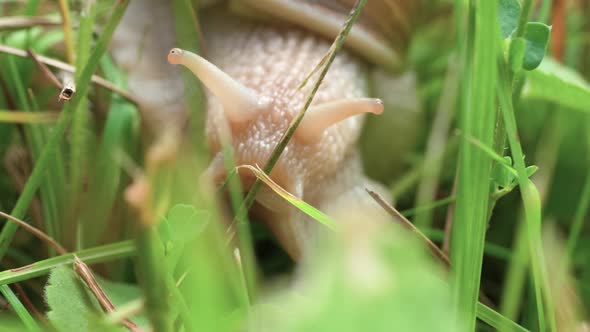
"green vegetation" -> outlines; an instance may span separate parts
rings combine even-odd
[[[204,131],[204,95],[195,77],[184,72],[185,100],[189,114],[186,133],[149,132],[143,120],[145,113],[127,92],[127,74],[113,59],[108,49],[130,0],[65,1],[0,1],[0,211],[12,216],[2,220],[0,238],[0,331],[352,331],[586,331],[590,324],[590,228],[587,222],[590,193],[590,0],[423,0],[420,18],[413,23],[404,76],[412,77],[417,100],[411,108],[401,86],[372,86],[375,92],[389,91],[400,96],[398,101],[385,103],[387,116],[368,119],[361,141],[366,172],[391,190],[396,202],[379,202],[392,217],[391,225],[358,229],[291,195],[268,176],[289,142],[352,27],[371,1],[357,1],[328,54],[304,83],[314,90],[265,165],[235,165],[231,147],[222,149],[228,177],[222,188],[209,188],[198,180],[210,161]],[[279,197],[321,224],[326,233],[318,243],[318,252],[296,266],[267,231],[248,212],[262,186],[269,186]],[[174,0],[168,3],[179,47],[196,51],[202,48],[199,8],[195,1]],[[74,67],[75,93],[70,100],[56,102],[60,91],[42,66],[50,58]],[[254,186],[245,194],[236,172],[255,175]],[[229,193],[227,207],[218,202],[222,189]],[[366,219],[362,211],[348,211],[349,218]],[[50,67],[61,85],[63,78],[54,63]],[[411,114],[413,123],[398,130]],[[111,83],[98,84],[94,74]]]

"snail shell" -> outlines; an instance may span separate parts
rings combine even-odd
[[[206,48],[206,60],[185,50],[173,49],[168,56],[169,63],[186,65],[207,87],[207,135],[213,159],[207,172],[214,181],[221,182],[226,177],[221,152],[222,142],[230,142],[234,149],[237,164],[264,165],[294,116],[300,111],[311,89],[310,84],[302,89],[297,88],[327,52],[354,1],[350,0],[287,1],[283,0],[242,0],[231,3],[239,12],[264,19],[256,20],[230,13],[224,5],[209,9],[202,16],[202,26]],[[363,122],[362,113],[380,113],[384,107],[378,100],[370,99],[367,75],[369,65],[376,64],[390,70],[401,66],[401,56],[410,32],[410,19],[417,7],[415,1],[369,1],[360,23],[352,31],[347,43],[348,47],[337,55],[306,116],[270,175],[273,180],[296,196],[330,214],[342,207],[362,210],[381,210],[364,192],[366,186],[387,196],[384,189],[364,177],[356,145]],[[130,69],[129,87],[145,102],[144,107],[155,111],[157,117],[169,118],[171,113],[179,113],[183,107],[179,102],[183,92],[180,79],[170,66],[162,65],[165,51],[174,39],[169,8],[165,8],[166,1],[149,0],[133,2],[115,39],[119,46],[114,48],[117,60]],[[259,193],[254,211],[270,228],[288,253],[297,260],[313,249],[321,226],[265,188]],[[145,31],[144,27],[157,17],[158,31],[147,31],[143,61],[133,61],[128,47],[124,51],[119,48]],[[246,191],[255,180],[252,174],[241,172],[240,176]],[[154,98],[154,90],[167,91],[163,99]],[[402,18],[387,21],[390,12]]]

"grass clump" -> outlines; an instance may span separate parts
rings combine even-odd
[[[589,234],[586,219],[590,202],[589,151],[590,68],[585,61],[590,53],[588,12],[590,1],[483,0],[415,2],[424,18],[413,22],[392,12],[390,21],[402,20],[398,28],[413,30],[404,72],[395,74],[397,85],[374,87],[373,91],[412,91],[413,122],[410,143],[390,146],[387,141],[402,140],[406,134],[393,130],[398,114],[408,114],[408,100],[386,100],[387,123],[367,124],[361,144],[367,172],[393,191],[396,202],[386,202],[376,192],[369,192],[391,217],[382,229],[367,221],[386,217],[353,210],[331,216],[285,191],[268,176],[288,144],[336,56],[354,24],[367,24],[361,15],[374,9],[370,1],[357,1],[326,57],[309,76],[313,91],[265,165],[235,165],[232,148],[224,147],[229,209],[224,206],[213,188],[198,180],[209,160],[205,139],[204,95],[193,77],[184,76],[188,135],[179,130],[148,131],[142,107],[128,90],[128,73],[111,58],[109,47],[130,1],[96,0],[85,3],[37,1],[0,3],[0,154],[0,210],[10,214],[0,233],[0,292],[9,310],[0,313],[0,330],[203,331],[267,330],[272,331],[489,331],[563,331],[587,327],[590,296]],[[325,226],[316,255],[295,265],[281,251],[273,237],[248,212],[263,184],[269,186],[279,198]],[[200,18],[211,10],[205,5],[183,0],[164,4],[179,47],[206,53]],[[75,93],[70,101],[56,103],[59,90],[41,67],[46,66],[64,83],[56,67],[74,66]],[[245,0],[232,2],[236,10],[265,24],[275,24],[249,9]],[[255,174],[255,183],[244,197],[237,171]],[[410,7],[405,0],[382,1],[400,12]],[[20,231],[15,217],[31,225]],[[30,236],[40,231],[52,240]],[[391,172],[385,171],[392,159],[397,161]],[[372,85],[382,84],[374,72]],[[81,262],[91,266],[80,271]]]

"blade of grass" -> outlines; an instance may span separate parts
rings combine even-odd
[[[442,169],[442,159],[438,156],[442,155],[447,148],[449,131],[454,116],[457,92],[458,88],[458,75],[454,57],[450,57],[445,80],[443,91],[438,104],[434,121],[428,139],[423,164],[426,169],[423,172],[423,176],[416,193],[416,200],[415,207],[418,207],[432,204],[435,198],[439,180]],[[414,222],[418,228],[427,228],[431,226],[433,214],[431,209],[417,211]]]
[[[530,288],[534,298],[530,303],[530,307],[535,305],[535,309],[525,312],[525,318],[528,313],[536,312],[539,330],[556,330],[555,309],[550,293],[547,266],[541,244],[541,226],[542,218],[541,213],[542,205],[545,200],[559,149],[559,143],[563,130],[563,120],[559,121],[557,126],[551,121],[549,132],[555,135],[549,135],[548,143],[542,142],[540,147],[544,171],[539,183],[539,189],[529,180],[525,170],[524,156],[520,145],[514,113],[514,97],[520,95],[521,86],[517,81],[522,75],[522,70],[515,72],[509,72],[501,54],[499,54],[500,69],[499,74],[505,78],[498,87],[498,98],[505,128],[505,133],[514,159],[517,172],[517,182],[520,187],[524,210],[524,216],[520,218],[513,258],[509,267],[501,304],[502,312],[514,318],[517,313],[527,268],[526,258],[528,249],[533,281]],[[521,38],[524,34],[524,28],[531,14],[532,8],[532,0],[525,0],[519,20],[519,26],[513,38]],[[541,15],[543,20],[548,18],[543,16],[547,14],[550,1],[544,1]],[[559,114],[555,114],[558,120],[562,119]],[[513,83],[508,83],[514,76]]]
[[[524,155],[519,141],[512,100],[512,87],[506,66],[500,60],[501,66],[499,71],[500,77],[500,83],[497,89],[499,102],[511,152],[513,156],[514,164],[517,174],[517,180],[519,185],[524,206],[527,234],[535,294],[537,302],[537,311],[540,330],[545,330],[556,331],[556,324],[554,316],[554,309],[548,287],[547,270],[541,244],[541,202],[539,193],[536,187],[528,177],[524,160]],[[498,59],[502,59],[500,54]]]
[[[70,182],[68,195],[71,201],[71,208],[62,226],[65,237],[62,243],[71,249],[74,245],[75,237],[78,233],[79,212],[81,207],[83,183],[86,176],[91,156],[89,153],[91,130],[87,98],[83,98],[73,114],[71,129],[69,171],[69,178]],[[83,6],[80,16],[80,26],[78,34],[78,41],[76,51],[76,80],[79,80],[81,70],[88,59],[91,48],[93,30],[96,11],[96,3],[92,0],[88,0]]]
[[[237,167],[238,170],[242,168],[248,169],[254,173],[258,179],[262,181],[276,193],[288,202],[317,221],[333,230],[337,227],[337,223],[328,216],[302,200],[296,197],[280,186],[275,182],[257,166],[246,165],[242,165]]]
[[[0,110],[0,122],[12,123],[29,124],[52,123],[56,121],[57,117],[57,113],[53,112],[38,112],[32,113],[21,111],[12,111]]]
[[[206,142],[201,136],[205,131],[204,94],[200,83],[194,75],[186,71],[183,71],[183,80],[185,84],[185,100],[189,111],[191,131],[189,132],[192,134],[191,141],[196,151],[204,156],[207,155],[208,148]],[[171,0],[174,19],[175,30],[177,43],[181,48],[199,51],[201,50],[201,33],[193,2],[186,0]]]
[[[59,215],[60,206],[59,201],[60,194],[63,187],[62,177],[63,171],[63,167],[60,168],[60,156],[47,161],[47,170],[55,175],[41,179],[40,188],[41,203],[44,225],[48,234],[54,238],[60,238],[59,230],[56,226]],[[12,81],[19,106],[23,108],[25,112],[33,114],[33,110],[37,109],[34,98],[28,99],[25,89],[25,83],[14,58],[9,57],[6,63],[8,68],[10,80]],[[45,126],[31,125],[24,128],[25,139],[34,161],[39,160],[48,131]],[[51,255],[55,254],[53,248],[48,248]]]
[[[390,186],[391,196],[400,199],[416,186],[422,176],[424,176],[423,172],[428,170],[424,163],[425,160],[421,160],[410,170],[403,175]],[[452,135],[448,142],[444,151],[439,151],[436,157],[436,163],[442,163],[444,159],[451,155],[455,155],[458,147],[458,135]]]
[[[75,57],[72,34],[72,30],[68,0],[58,0],[60,11],[62,18],[62,27],[64,35],[64,41],[66,49],[66,57],[69,63],[73,65]]]
[[[135,105],[117,95],[113,95],[110,108],[96,155],[95,161],[91,167],[88,186],[89,190],[81,210],[79,224],[81,228],[79,241],[82,248],[92,247],[97,244],[97,240],[101,236],[108,225],[109,215],[117,198],[117,194],[120,190],[123,175],[120,163],[116,161],[116,156],[119,151],[129,153],[130,148],[138,140],[139,114]],[[123,74],[118,70],[110,57],[105,56],[100,60],[101,67],[108,79],[121,87],[125,86]]]
[[[65,197],[66,187],[64,160],[64,154],[61,147],[58,147],[55,155],[48,167],[48,172],[53,176],[45,178],[45,183],[41,185],[40,189],[43,206],[46,211],[44,214],[44,223],[47,233],[53,237],[62,235],[60,227],[60,222],[63,216],[65,207]],[[50,128],[44,127],[39,127],[43,141],[38,143],[37,151],[42,151],[42,143],[46,141],[50,135]],[[39,107],[34,96],[32,94],[32,90],[29,90],[32,106],[35,113],[39,113]],[[51,256],[55,254],[53,248],[49,247]],[[40,152],[36,154],[39,156]]]
[[[15,312],[23,322],[27,330],[35,332],[37,331],[41,331],[40,327],[17,297],[7,285],[0,286],[0,291],[5,298],[10,304]]]
[[[204,95],[200,83],[196,77],[189,72],[183,71],[183,78],[185,86],[185,99],[190,111],[191,140],[192,146],[196,151],[196,155],[208,156],[208,148],[201,136],[205,129]],[[177,43],[183,49],[201,50],[201,33],[197,16],[195,12],[195,8],[191,2],[186,0],[173,0],[172,5]],[[224,167],[229,175],[226,182],[232,210],[236,215],[244,201],[242,187],[239,178],[231,175],[236,166],[231,142],[231,138],[222,135],[222,151]],[[245,287],[245,299],[250,305],[256,294],[256,276],[250,270],[247,276],[242,267],[240,276]],[[254,266],[253,253],[241,254],[245,261],[242,266]],[[187,315],[181,304],[181,315]],[[182,319],[187,325],[191,322],[186,319]],[[249,223],[246,214],[244,222]],[[206,160],[205,157],[198,160]],[[172,289],[173,293],[178,290]]]
[[[36,262],[29,265],[0,272],[0,285],[4,285],[26,280],[49,274],[51,270],[57,267],[68,265],[69,267],[73,264],[76,257],[88,264],[101,263],[134,256],[136,253],[136,248],[133,241],[123,241],[116,243],[77,251],[67,254],[54,257]]]
[[[489,200],[489,184],[493,161],[486,157],[485,153],[471,144],[468,140],[464,139],[461,144],[457,177],[457,202],[455,207],[451,242],[452,280],[452,291],[458,321],[465,321],[467,331],[475,330],[481,271],[484,250]],[[496,108],[495,104],[496,66],[495,51],[498,47],[496,35],[498,30],[496,1],[472,0],[468,4],[467,27],[463,28],[463,16],[459,16],[459,56],[462,66],[460,96],[460,126],[463,133],[476,139],[488,147],[493,145]],[[456,1],[456,11],[461,14],[465,10],[463,1]]]
[[[502,260],[507,261],[511,258],[513,254],[512,254],[511,250],[500,245],[494,243],[486,242],[484,251],[487,256],[495,258]],[[440,242],[444,241],[445,235],[444,231],[437,229],[426,229],[423,233],[434,242]],[[502,315],[507,318],[512,319],[504,315]]]
[[[502,293],[500,307],[500,312],[509,318],[514,319],[518,316],[519,310],[523,301],[523,291],[529,279],[527,279],[527,272],[529,268],[528,258],[529,256],[526,223],[524,213],[521,209],[518,213],[517,226],[512,259],[509,263]],[[545,120],[546,124],[540,139],[535,153],[536,163],[539,167],[539,171],[533,180],[539,191],[542,206],[544,205],[550,192],[550,186],[552,182],[560,148],[560,143],[565,129],[564,114],[556,110]]]
[[[44,177],[47,166],[58,147],[62,137],[71,120],[72,114],[86,94],[88,90],[91,77],[98,64],[98,62],[106,50],[109,42],[115,29],[124,13],[129,1],[127,0],[118,0],[114,5],[112,14],[101,35],[91,55],[87,64],[84,68],[77,83],[77,92],[73,99],[65,106],[51,135],[39,157],[26,185],[14,208],[10,214],[17,218],[22,219],[36,191],[39,187]],[[0,234],[0,257],[4,256],[18,227],[14,224],[5,224],[5,226]]]
[[[167,280],[168,271],[165,264],[164,248],[161,244],[157,229],[158,222],[156,218],[153,193],[154,174],[150,174],[149,180],[145,177],[138,177],[132,185],[126,190],[126,199],[137,211],[139,218],[139,229],[136,241],[139,254],[137,260],[139,270],[142,277],[140,281],[146,297],[146,310],[154,331],[172,331],[174,317],[171,309],[169,296],[170,292]],[[155,172],[153,168],[150,173]]]
[[[408,218],[424,211],[429,210],[433,210],[436,208],[447,205],[451,203],[455,202],[456,198],[455,196],[451,196],[438,200],[430,202],[430,204],[421,206],[417,206],[413,208],[400,211],[400,212],[404,217]]]
[[[478,317],[480,319],[499,331],[506,332],[527,332],[528,330],[519,325],[487,306],[479,302],[477,306]]]
[[[583,191],[574,215],[566,245],[567,245],[567,250],[569,257],[573,257],[573,254],[576,248],[582,229],[588,209],[590,205],[590,175],[588,175],[585,180]]]

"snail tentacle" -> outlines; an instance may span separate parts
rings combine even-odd
[[[263,106],[262,99],[253,91],[231,77],[213,64],[194,53],[177,48],[173,48],[168,55],[168,62],[172,64],[180,64],[188,68],[220,101],[224,108],[225,115],[230,122],[235,123],[242,123],[250,120],[255,117]]]
[[[370,98],[357,98],[353,99],[344,99],[312,106],[306,114],[296,132],[296,137],[300,140],[306,143],[311,143],[316,142],[320,139],[323,132],[331,126],[352,116],[366,113],[381,114],[384,109],[383,103],[380,99]]]

